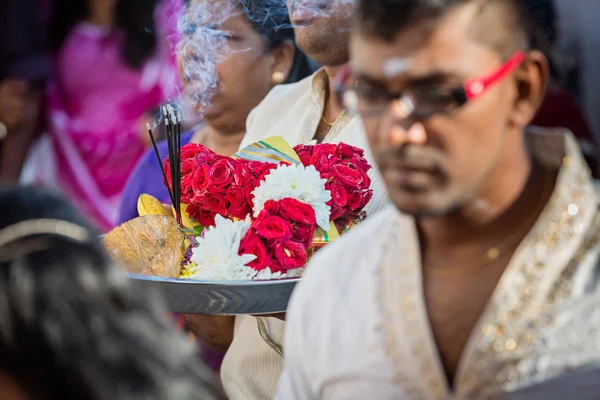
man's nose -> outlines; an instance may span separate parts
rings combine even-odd
[[[391,119],[390,123],[389,140],[393,146],[401,146],[407,144],[423,145],[427,140],[427,134],[424,126],[422,122],[413,120],[410,116],[413,114],[414,108],[409,99],[405,98],[394,101],[390,106],[389,114]]]

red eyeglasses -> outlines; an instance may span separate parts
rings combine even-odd
[[[336,77],[334,82],[338,99],[341,105],[350,112],[355,112],[364,117],[369,117],[381,115],[392,101],[399,100],[406,117],[411,117],[417,119],[424,119],[436,114],[445,114],[453,111],[484,94],[488,89],[505,78],[517,68],[526,58],[526,51],[517,51],[496,70],[485,76],[468,80],[458,87],[446,87],[439,85],[420,85],[406,90],[401,93],[391,93],[384,88],[364,83],[359,80],[351,81],[351,71],[348,65],[343,67]]]

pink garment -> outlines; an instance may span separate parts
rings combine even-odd
[[[167,16],[168,27],[163,24],[159,34],[159,46],[156,56],[150,60],[138,71],[127,66],[120,56],[121,35],[87,23],[78,24],[66,39],[55,61],[55,80],[48,88],[49,128],[55,153],[55,183],[105,231],[115,226],[122,191],[130,173],[145,150],[140,134],[144,129],[147,113],[155,109],[177,90],[177,70],[174,56],[167,39],[171,32],[172,21]],[[173,13],[176,9],[169,4],[169,8]]]

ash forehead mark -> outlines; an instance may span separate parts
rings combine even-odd
[[[383,73],[386,79],[390,79],[398,76],[407,72],[411,67],[413,63],[409,58],[390,58],[385,60],[383,64]]]

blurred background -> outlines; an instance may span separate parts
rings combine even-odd
[[[160,105],[168,101],[181,101],[182,85],[175,52],[180,35],[177,29],[177,21],[184,9],[186,0],[2,0],[0,19],[0,184],[9,184],[18,182],[55,188],[66,194],[103,232],[115,226],[127,180],[150,145],[146,124],[156,125]],[[545,51],[551,63],[552,81],[534,124],[549,127],[564,127],[571,130],[579,140],[593,172],[597,176],[599,171],[600,107],[600,0],[521,0],[528,11],[532,23],[540,32],[538,46]],[[204,122],[188,112],[184,129],[193,130]]]

